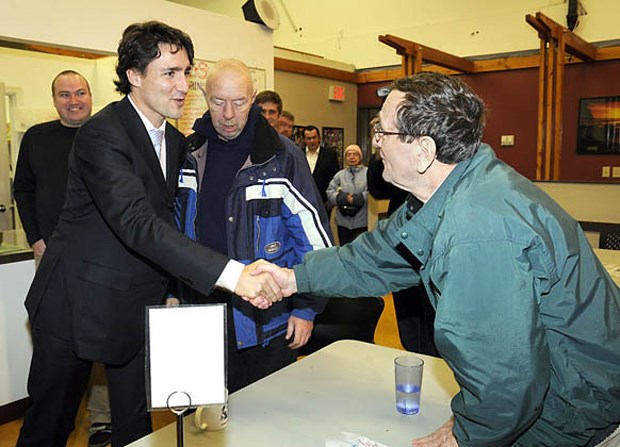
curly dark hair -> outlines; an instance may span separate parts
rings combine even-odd
[[[117,91],[127,95],[131,90],[131,85],[126,74],[127,70],[135,69],[143,74],[149,63],[161,55],[159,44],[169,44],[176,48],[175,52],[185,48],[190,62],[193,66],[194,48],[191,39],[187,34],[180,30],[158,21],[148,21],[148,22],[130,24],[124,31],[117,50],[118,60],[116,67],[116,73],[119,79],[114,81]]]
[[[456,77],[432,72],[421,72],[415,75],[402,78],[393,82],[391,89],[403,92],[405,96],[397,109],[395,123],[399,131],[407,135],[398,137],[403,141],[416,137],[429,136],[435,141],[438,161],[448,164],[453,164],[472,157],[480,144],[485,124],[485,107],[483,102],[466,83]]]

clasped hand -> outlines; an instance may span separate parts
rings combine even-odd
[[[293,270],[279,267],[264,260],[258,260],[244,268],[235,290],[236,294],[256,307],[262,309],[267,309],[275,302],[296,293],[297,289]]]

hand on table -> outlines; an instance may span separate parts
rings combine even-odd
[[[442,426],[434,432],[425,437],[412,440],[412,447],[458,447],[458,444],[452,432],[454,420],[450,419]]]
[[[270,273],[258,271],[258,266],[268,264],[265,260],[258,260],[251,264],[244,267],[243,271],[240,277],[234,292],[239,296],[253,305],[261,309],[267,309],[274,302],[280,301],[283,297],[280,288]]]
[[[305,345],[308,341],[311,335],[313,327],[313,321],[306,320],[295,316],[291,315],[288,320],[287,332],[285,337],[287,341],[293,337],[292,342],[287,346],[292,349],[298,349]]]
[[[251,274],[253,275],[257,275],[265,273],[269,273],[273,278],[279,288],[281,293],[284,297],[288,297],[298,292],[294,270],[277,266],[277,265],[262,261]]]

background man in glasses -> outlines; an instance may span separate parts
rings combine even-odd
[[[363,234],[345,247],[314,251],[304,258],[304,263],[289,270],[269,266],[285,293],[304,292],[350,296],[380,295],[422,282],[437,312],[434,326],[436,348],[454,372],[460,391],[450,403],[455,417],[430,436],[412,441],[414,446],[597,445],[620,425],[620,291],[595,255],[578,223],[537,187],[501,161],[488,145],[480,143],[484,127],[484,104],[459,78],[433,73],[422,73],[396,81],[382,108],[376,139],[385,165],[384,178],[410,193],[412,198],[372,232]]]

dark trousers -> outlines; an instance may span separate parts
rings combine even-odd
[[[290,340],[286,340],[284,334],[275,338],[266,346],[256,346],[239,350],[236,345],[236,341],[232,316],[232,306],[227,306],[228,310],[227,314],[228,324],[227,385],[230,394],[278,370],[295,362],[297,358],[297,351],[288,347]]]
[[[356,238],[358,235],[363,233],[367,231],[367,227],[365,227],[350,229],[340,226],[338,226],[337,229],[338,233],[339,245],[342,246]]]
[[[19,447],[64,447],[73,428],[76,415],[89,378],[92,365],[92,361],[80,359],[75,355],[72,341],[62,339],[41,330],[35,326],[32,332],[33,354],[28,382],[28,390],[32,403],[25,415],[17,445]],[[152,428],[150,416],[147,411],[144,366],[144,349],[141,349],[128,363],[118,366],[106,365],[113,428],[112,437],[112,447],[121,447],[151,432]]]
[[[413,352],[440,357],[434,342],[434,329],[435,311],[430,302],[423,286],[418,286],[392,293],[401,343],[406,350]]]

